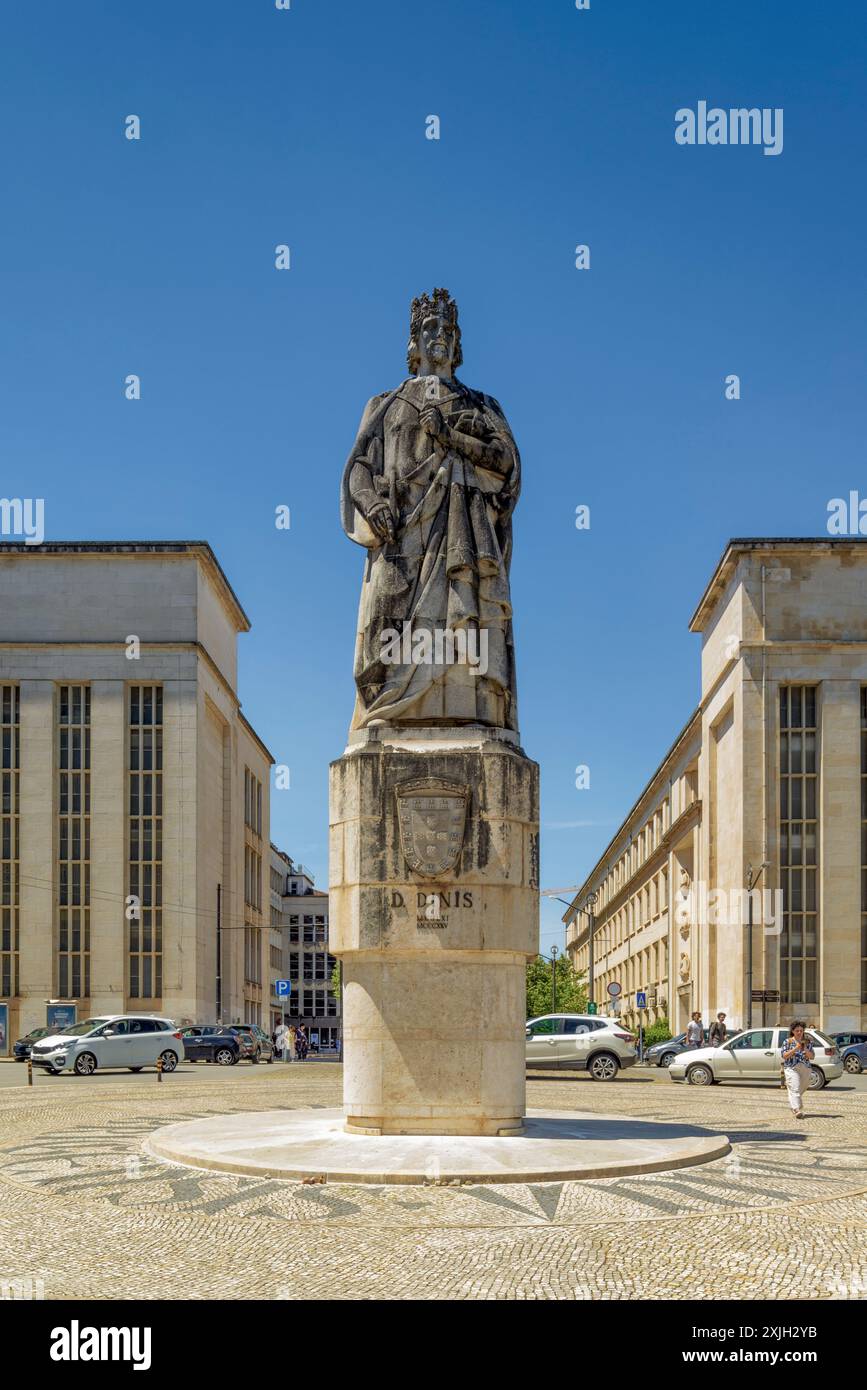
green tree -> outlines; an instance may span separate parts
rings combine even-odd
[[[666,1041],[674,1035],[672,1031],[668,1018],[663,1016],[647,1027],[644,1032],[644,1042],[645,1048],[652,1046],[657,1043]]]
[[[570,958],[565,954],[557,958],[555,984],[556,1010],[573,1013],[586,1012],[587,996],[585,977],[575,971]],[[527,1018],[552,1013],[552,964],[550,959],[540,955],[528,964],[526,975],[526,1002]]]

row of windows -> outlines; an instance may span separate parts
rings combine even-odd
[[[290,996],[286,1010],[287,1016],[304,1018],[313,1017],[336,1017],[338,1012],[338,1001],[329,990],[306,988],[299,990],[294,990]]]
[[[19,929],[19,767],[20,751],[19,694],[16,686],[4,683],[0,688],[0,996],[8,997],[18,993]]]
[[[262,980],[261,959],[261,931],[253,926],[246,926],[244,932],[245,954],[244,968],[246,982],[260,986]]]
[[[861,815],[862,819],[861,834],[861,974],[860,986],[862,1003],[867,1003],[867,688],[862,688],[861,693],[860,725],[861,783]]]
[[[672,785],[670,794],[664,797],[658,807],[643,826],[631,839],[615,863],[606,873],[597,888],[595,911],[598,915],[660,846],[673,821],[679,818],[697,799],[697,767],[689,767]]]
[[[245,904],[256,911],[262,911],[262,857],[248,846],[245,846]]]
[[[293,913],[289,918],[288,939],[290,944],[325,944],[327,940],[327,921],[325,915],[306,914],[302,917]]]
[[[58,695],[58,769],[57,897],[55,906],[57,930],[57,973],[59,998],[82,998],[90,995],[90,845],[91,691],[87,685],[61,685]]]
[[[155,998],[162,994],[162,843],[163,691],[160,685],[137,685],[128,687],[128,887],[132,905],[127,911],[128,981],[130,998]],[[85,684],[62,684],[57,690],[57,734],[58,804],[55,918],[56,924],[58,998],[86,998],[90,995],[91,791],[91,688]],[[19,830],[20,696],[17,686],[0,684],[0,997],[11,997],[18,993],[19,913]],[[262,834],[262,784],[248,772],[244,813],[249,827]],[[261,857],[254,855],[249,864],[249,904],[261,910]],[[260,983],[261,968],[258,948],[249,950],[250,979]]]
[[[249,769],[245,767],[245,825],[251,829],[256,835],[262,836],[263,784]]]
[[[780,885],[783,901],[783,916],[779,947],[780,990],[782,1003],[809,1004],[818,1003],[819,915],[818,911],[819,761],[816,686],[789,686],[779,689],[779,803]],[[599,931],[594,943],[598,959],[602,959],[665,909],[669,892],[666,877],[657,873]],[[867,1002],[867,687],[861,693],[862,851],[862,915],[861,986],[862,1002]],[[600,886],[596,912],[616,893],[655,846],[655,819],[643,829]],[[628,991],[654,978],[653,962],[641,963],[642,953],[634,953],[618,969],[627,979],[620,981]],[[682,812],[695,796],[695,784],[688,777]]]
[[[131,901],[128,917],[128,965],[129,997],[133,999],[158,998],[162,993],[162,841],[163,691],[159,685],[129,686],[128,696],[129,769],[128,774],[128,882]]]
[[[303,979],[309,981],[330,981],[336,959],[326,952],[304,952],[290,951],[288,978],[294,982]]]
[[[780,688],[779,776],[780,796],[780,885],[783,896],[783,919],[779,947],[780,992],[782,1003],[818,1003],[818,958],[819,924],[817,897],[817,876],[819,831],[817,785],[818,769],[816,697],[815,686],[794,686]]]

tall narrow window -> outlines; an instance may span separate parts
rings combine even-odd
[[[780,687],[780,880],[783,896],[783,926],[780,942],[780,985],[782,1002],[793,1004],[814,1004],[818,1002],[818,951],[819,929],[818,900],[818,737],[816,688],[808,686]]]
[[[18,994],[19,928],[19,774],[20,754],[19,691],[15,685],[0,685],[0,997],[9,998]]]
[[[861,800],[861,980],[861,1003],[867,1003],[867,687],[861,687],[860,734]]]
[[[57,960],[58,998],[86,999],[90,994],[90,744],[91,690],[86,685],[64,685],[59,688],[58,736],[58,937]]]
[[[133,999],[156,999],[162,996],[162,931],[163,695],[161,686],[142,685],[129,687],[129,713],[128,850],[130,907],[128,911],[128,937],[129,997]]]

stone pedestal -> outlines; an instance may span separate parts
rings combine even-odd
[[[381,726],[352,734],[346,753],[330,767],[330,949],[342,962],[344,986],[344,1105],[347,1129],[377,1134],[495,1135],[521,1133],[525,1108],[525,964],[538,951],[538,769],[507,731],[474,726],[459,728],[392,728]]]

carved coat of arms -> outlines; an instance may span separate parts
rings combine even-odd
[[[464,841],[469,788],[459,783],[440,778],[422,778],[403,783],[395,789],[402,851],[409,866],[415,871],[426,876],[437,877],[453,869],[457,863]]]

